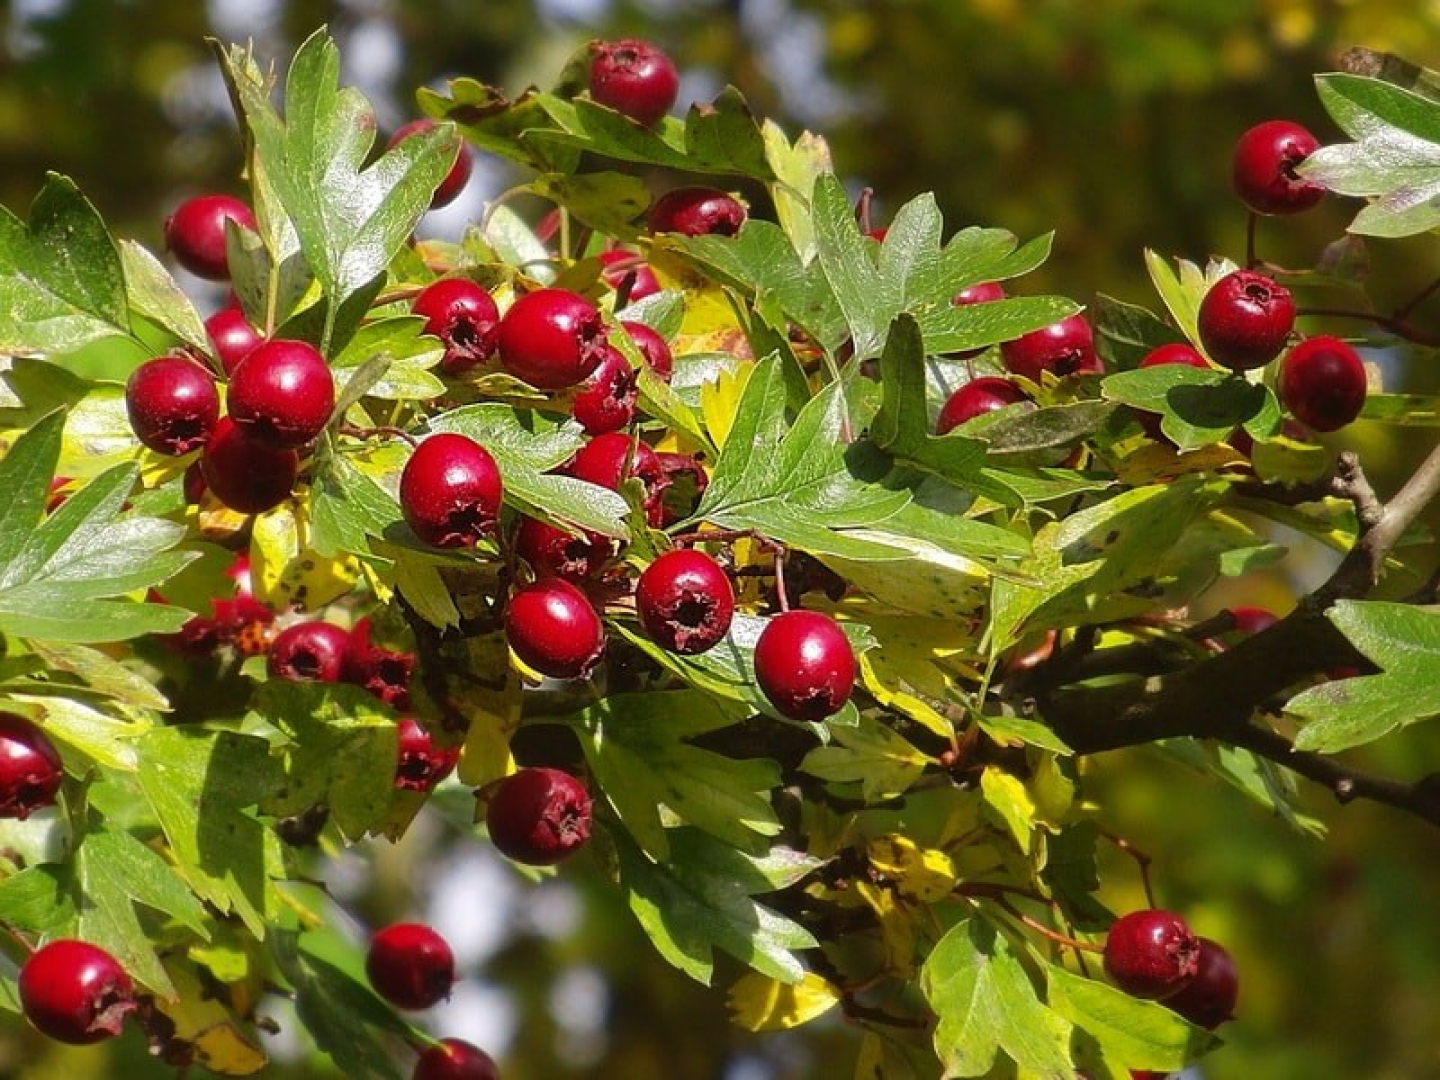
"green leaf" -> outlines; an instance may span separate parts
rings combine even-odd
[[[1095,979],[1085,978],[1052,964],[1046,967],[1049,989],[1048,998],[1051,1009],[1091,1037],[1106,1061],[1128,1068],[1170,1072],[1190,1064],[1215,1045],[1215,1038],[1158,1003],[1138,999]]]
[[[1115,371],[1135,369],[1148,353],[1164,344],[1185,342],[1183,334],[1145,308],[1101,294],[1090,307],[1090,315],[1094,325],[1099,350],[1109,369]]]
[[[863,361],[879,354],[891,323],[904,307],[904,286],[898,259],[878,264],[870,250],[872,246],[861,233],[842,182],[833,173],[817,177],[812,200],[819,262],[848,324],[856,361]]]
[[[72,936],[79,917],[69,864],[46,863],[28,867],[0,882],[0,922],[14,929],[29,932],[46,939]]]
[[[921,990],[939,1018],[934,1037],[936,1050],[945,1066],[945,1078],[987,1076],[1001,1053],[1039,1080],[1068,1080],[1075,1074],[1068,1051],[1071,1023],[1041,1003],[1029,977],[1006,938],[988,918],[976,912],[956,923],[934,948],[921,969]]]
[[[800,763],[801,770],[828,782],[860,782],[863,798],[870,803],[902,795],[919,777],[931,759],[888,726],[873,718],[863,715],[855,727],[836,727],[832,729],[834,744],[811,749]]]
[[[751,857],[698,830],[676,830],[670,857],[662,865],[653,864],[623,832],[614,832],[622,887],[627,891],[630,908],[664,959],[707,986],[713,977],[713,952],[717,947],[763,974],[787,984],[801,980],[806,971],[792,950],[815,948],[818,942],[806,929],[751,898],[792,885],[818,865],[818,861],[792,850],[777,848],[762,858]]]
[[[1173,269],[1160,254],[1148,248],[1144,254],[1147,270],[1153,285],[1186,340],[1196,344],[1199,340],[1197,325],[1199,306],[1212,283],[1238,267],[1229,260],[1213,260],[1203,269],[1189,260],[1177,259]]]
[[[1106,398],[1161,415],[1161,429],[1181,451],[1198,449],[1227,439],[1237,427],[1256,428],[1268,434],[1279,427],[1282,412],[1274,395],[1268,388],[1223,371],[1198,369],[1180,363],[1116,373],[1103,379],[1100,389]]]
[[[16,439],[0,462],[0,584],[7,579],[10,567],[31,540],[31,535],[42,518],[59,459],[64,421],[63,413],[52,413]]]
[[[168,330],[181,341],[208,355],[212,349],[203,321],[190,300],[158,258],[147,249],[132,241],[123,240],[119,246],[129,302],[135,311]]]
[[[532,180],[528,188],[534,193],[565,208],[581,223],[599,233],[622,237],[635,233],[635,222],[644,214],[650,203],[650,192],[644,181],[638,177],[612,172],[578,174],[546,173]]]
[[[28,698],[42,704],[45,709],[44,728],[54,739],[72,748],[91,760],[118,772],[135,772],[140,762],[135,743],[152,727],[148,721],[121,719],[75,697],[54,693],[53,686],[51,696]]]
[[[402,518],[397,499],[347,457],[337,454],[322,455],[311,493],[312,528],[311,544],[321,556],[332,557],[343,552],[363,554],[369,550],[368,537],[381,537]]]
[[[333,362],[337,380],[344,386],[348,378],[357,378],[366,365],[381,357],[388,361],[383,373],[365,386],[364,395],[390,400],[430,400],[444,393],[445,383],[430,371],[442,358],[445,349],[437,339],[420,333],[425,321],[417,316],[402,315],[373,319],[362,324]]]
[[[129,333],[130,327],[121,258],[99,215],[68,178],[52,173],[32,204],[27,224],[0,206],[0,354],[44,354],[69,351],[97,338]]]

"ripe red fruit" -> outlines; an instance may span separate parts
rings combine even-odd
[[[411,653],[389,649],[373,644],[371,638],[371,623],[369,617],[361,619],[352,627],[346,649],[344,665],[344,681],[363,687],[386,704],[402,711],[409,706],[409,686],[415,661]]]
[[[636,584],[635,597],[638,617],[647,634],[665,649],[682,654],[698,654],[711,648],[724,638],[733,619],[735,599],[730,579],[718,562],[706,553],[692,549],[675,549],[662,554],[642,572]]]
[[[998,282],[982,282],[966,287],[954,295],[951,302],[953,306],[967,306],[975,304],[992,302],[1004,299],[1006,295],[1003,287]],[[984,348],[957,351],[954,356],[961,359],[974,357],[984,352]]]
[[[236,306],[229,306],[218,310],[205,320],[205,328],[223,372],[227,377],[233,374],[240,361],[252,350],[264,341],[263,335],[246,318],[242,310]]]
[[[139,365],[128,378],[124,395],[131,429],[142,444],[160,454],[179,456],[203,447],[213,431],[219,416],[220,401],[218,388],[211,374],[188,357],[175,355],[153,358]]]
[[[1259,214],[1275,215],[1301,212],[1313,206],[1324,197],[1325,188],[1297,174],[1296,167],[1320,146],[1315,136],[1302,126],[1286,120],[1271,120],[1256,125],[1242,134],[1234,148],[1232,166],[1232,181],[1235,192],[1250,209]]]
[[[252,231],[257,229],[256,219],[250,207],[235,197],[220,194],[198,196],[185,201],[166,219],[163,229],[165,245],[185,269],[204,279],[218,281],[228,280],[230,275],[226,250],[226,221],[233,221],[239,226]]]
[[[434,282],[422,290],[412,302],[412,313],[426,319],[422,332],[439,338],[446,348],[439,367],[448,375],[459,375],[486,362],[495,352],[499,312],[491,294],[477,283],[467,278],[445,278]]]
[[[503,496],[503,485],[498,466],[488,451],[469,437],[458,433],[438,433],[422,440],[403,467],[399,485],[399,501],[405,521],[422,541],[437,547],[473,546],[494,532]]]
[[[446,206],[455,200],[469,181],[472,169],[472,160],[463,141],[458,148],[453,164],[432,195],[430,206],[436,208]],[[387,149],[395,147],[404,139],[416,133],[432,129],[437,125],[433,119],[421,118],[403,125],[394,132],[387,144]]]
[[[636,403],[638,399],[637,372],[620,351],[606,344],[604,356],[596,370],[582,383],[576,393],[571,410],[572,416],[588,434],[595,435],[618,431],[628,426],[634,418]]]
[[[557,390],[576,385],[593,372],[603,358],[607,331],[598,308],[585,297],[565,289],[545,288],[521,296],[508,309],[498,324],[497,345],[501,364],[508,373],[540,389]]]
[[[1252,271],[1238,270],[1220,278],[1206,293],[1198,309],[1197,323],[1202,345],[1213,361],[1236,372],[1262,367],[1280,353],[1294,325],[1296,310],[1293,298],[1288,289],[1266,276]]]
[[[257,346],[244,357],[231,375],[226,395],[229,416],[255,440],[275,447],[297,448],[313,440],[325,429],[335,405],[335,379],[321,352],[306,342],[287,339],[271,339]]]
[[[60,756],[52,742],[42,729],[26,718],[14,713],[0,712],[0,818],[27,819],[34,811],[53,804],[63,779],[63,768]]]
[[[417,1059],[411,1080],[499,1080],[500,1075],[497,1064],[487,1053],[470,1043],[456,1038],[446,1038],[422,1051]]]
[[[203,478],[211,493],[224,505],[240,513],[261,513],[278,505],[290,495],[299,472],[299,459],[296,450],[276,447],[253,438],[230,417],[226,416],[219,419],[200,459]]]
[[[648,325],[634,320],[621,320],[621,325],[631,338],[654,374],[665,382],[669,382],[673,371],[673,355],[669,345],[657,331]]]
[[[271,677],[291,681],[339,682],[343,678],[345,658],[350,636],[347,630],[332,623],[316,620],[293,624],[280,632],[271,643],[267,659],[268,671]]]
[[[1031,400],[1012,380],[996,376],[982,376],[969,381],[954,391],[944,403],[937,418],[936,433],[942,436],[962,423],[984,413],[1001,409],[1008,405]]]
[[[649,230],[656,233],[674,232],[689,236],[717,235],[726,237],[737,235],[747,218],[747,210],[736,198],[717,188],[700,186],[692,186],[675,189],[661,196],[652,204],[648,217]]]
[[[1266,609],[1252,606],[1239,606],[1229,609],[1234,622],[1234,628],[1237,633],[1245,637],[1252,636],[1276,624],[1279,620],[1278,616]]]
[[[1111,927],[1103,952],[1103,963],[1106,973],[1121,989],[1137,998],[1162,999],[1178,991],[1196,974],[1200,949],[1199,940],[1183,919],[1175,913],[1161,909],[1144,909],[1121,916]]]
[[[519,589],[511,596],[505,617],[505,630],[510,647],[525,665],[542,675],[560,679],[584,677],[597,664],[604,650],[605,639],[604,628],[599,615],[581,590],[561,577],[541,578]]]
[[[397,1008],[409,1010],[426,1009],[447,998],[456,979],[454,954],[446,941],[435,929],[423,924],[403,922],[389,925],[376,932],[371,939],[365,961],[366,975],[375,991]]]
[[[1357,352],[1343,340],[1327,335],[1318,335],[1304,340],[1292,347],[1281,361],[1277,383],[1277,391],[1281,401],[1296,418],[1314,431],[1323,432],[1335,431],[1356,419],[1363,408],[1367,392],[1367,378],[1363,362]]]
[[[1189,343],[1172,342],[1157,347],[1149,351],[1140,362],[1138,367],[1147,368],[1177,364],[1202,369],[1209,369],[1210,365],[1203,355]]]
[[[489,794],[486,810],[487,829],[494,845],[509,858],[528,865],[543,866],[554,865],[572,854],[589,840],[592,817],[591,799],[583,784],[573,776],[557,768],[521,768],[496,784]]]
[[[1193,1023],[1212,1030],[1233,1017],[1238,998],[1238,974],[1233,959],[1225,948],[1209,938],[1200,937],[1196,971],[1192,978],[1177,992],[1163,1000],[1165,1005]]]
[[[1007,370],[1038,383],[1044,370],[1059,376],[1081,373],[1101,373],[1104,367],[1095,351],[1093,330],[1083,314],[1077,313],[1000,345],[1002,361]]]
[[[667,527],[692,515],[698,506],[709,484],[709,476],[698,460],[692,455],[670,452],[657,452],[656,456],[665,479],[665,488],[661,502],[661,527]]]
[[[634,120],[643,126],[652,126],[668,113],[675,102],[679,87],[679,76],[674,63],[664,51],[647,41],[629,39],[616,42],[602,42],[595,44],[589,74],[589,91],[592,99]]]
[[[766,697],[783,716],[800,721],[819,721],[839,711],[849,699],[855,677],[856,663],[852,646],[835,620],[822,613],[797,609],[773,617],[757,639],[754,658],[756,680]]]
[[[587,531],[578,536],[538,519],[526,516],[521,518],[516,530],[514,540],[515,552],[527,563],[537,577],[557,576],[577,583],[597,575],[614,552],[614,541],[600,534]]]
[[[131,980],[116,959],[100,947],[76,939],[57,939],[36,950],[21,967],[17,983],[24,1016],[40,1031],[54,1040],[79,1045],[96,1043],[119,1033],[127,1015],[136,1008]]]
[[[454,770],[459,760],[459,748],[437,746],[430,732],[411,717],[403,717],[397,727],[398,755],[394,786],[402,790],[429,791]]]
[[[602,252],[598,257],[602,265],[601,276],[611,287],[618,290],[627,278],[631,279],[628,302],[638,301],[661,291],[659,283],[652,269],[637,253],[618,249]]]
[[[655,452],[645,443],[628,435],[616,432],[595,436],[577,452],[567,471],[573,477],[617,491],[625,478],[634,477],[641,481],[645,492],[643,503],[647,519],[651,525],[659,527],[663,519],[663,496],[669,480]]]

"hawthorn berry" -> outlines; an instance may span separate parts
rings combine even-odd
[[[781,714],[791,719],[810,722],[819,721],[838,712],[849,700],[856,672],[856,662],[852,646],[836,621],[824,613],[795,609],[776,616],[770,620],[755,643],[754,660],[756,680],[766,697]]]
[[[1280,353],[1294,325],[1296,310],[1291,292],[1271,278],[1253,271],[1237,270],[1219,279],[1205,294],[1198,309],[1197,324],[1201,343],[1212,360],[1224,367],[1237,372],[1262,367]]]
[[[571,406],[571,415],[588,434],[595,435],[618,431],[628,426],[633,419],[638,398],[637,372],[618,349],[607,344],[604,357],[597,368],[578,388]]]
[[[467,278],[442,278],[425,287],[412,301],[412,313],[426,319],[422,332],[439,338],[445,346],[440,369],[451,376],[462,374],[486,362],[495,352],[499,316],[498,309],[490,293],[477,283]]]
[[[405,464],[399,481],[399,501],[405,521],[422,541],[437,547],[473,546],[494,532],[503,498],[503,485],[498,466],[486,448],[460,433],[437,433],[422,440]]]
[[[944,403],[937,417],[936,434],[943,435],[959,425],[984,413],[1001,409],[1008,405],[1031,400],[1020,387],[1011,380],[996,376],[982,376],[971,380],[955,390]]]
[[[0,819],[26,819],[37,810],[53,804],[63,779],[63,767],[61,757],[47,734],[33,722],[15,713],[0,712]]]
[[[398,789],[428,792],[452,772],[458,763],[459,747],[444,747],[436,744],[430,732],[412,717],[402,717],[397,727],[397,766],[393,785]]]
[[[77,939],[55,939],[35,951],[22,966],[17,980],[23,1014],[40,1032],[57,1041],[78,1045],[93,1044],[118,1034],[127,1015],[136,1009],[131,979],[113,955],[99,947]]]
[[[688,236],[716,235],[729,237],[737,234],[747,219],[747,212],[743,204],[733,196],[717,188],[700,186],[691,186],[674,189],[661,196],[652,204],[648,216],[649,230],[656,233],[673,232]]]
[[[600,617],[583,592],[571,582],[559,577],[539,579],[516,590],[510,599],[505,616],[505,632],[510,647],[526,666],[542,675],[559,679],[571,679],[586,676],[599,661],[605,646],[604,628]]]
[[[642,626],[650,637],[667,650],[683,654],[698,654],[711,648],[724,638],[733,619],[735,600],[733,587],[727,574],[716,560],[700,550],[677,548],[659,555],[638,577],[635,592],[636,610]]]
[[[280,631],[271,643],[267,659],[267,668],[271,677],[290,681],[321,682],[333,683],[343,680],[345,659],[350,636],[346,628],[321,620],[313,620],[294,624]]]
[[[541,866],[554,865],[571,855],[589,840],[592,820],[591,799],[583,784],[571,774],[555,768],[532,767],[521,769],[500,781],[490,790],[486,807],[486,823],[491,840],[500,851],[512,860],[528,865]]]
[[[409,652],[389,649],[372,643],[372,621],[366,617],[357,621],[351,629],[345,653],[344,670],[344,681],[362,687],[386,704],[400,710],[407,708],[409,703],[409,688],[416,657]]]
[[[1200,941],[1180,915],[1161,909],[1143,909],[1121,916],[1111,927],[1103,950],[1103,967],[1115,984],[1134,997],[1146,999],[1163,999],[1180,990],[1197,973]]]
[[[661,527],[667,527],[691,516],[698,506],[709,484],[709,477],[701,463],[693,455],[671,452],[657,452],[656,456],[665,479],[665,488],[663,492],[660,507]]]
[[[1340,339],[1325,334],[1304,339],[1287,351],[1280,364],[1276,389],[1282,403],[1296,418],[1314,431],[1331,432],[1348,425],[1358,417],[1365,403],[1368,382],[1363,362],[1355,349]]]
[[[625,479],[632,477],[639,479],[644,489],[643,504],[647,519],[651,525],[659,527],[663,520],[663,496],[669,480],[654,450],[645,443],[626,434],[613,432],[595,436],[577,452],[566,472],[573,477],[617,491]]]
[[[598,308],[591,301],[577,293],[561,288],[543,288],[519,297],[502,316],[497,329],[497,349],[501,364],[508,373],[540,389],[557,390],[576,385],[592,373],[604,357],[607,331]]]
[[[1212,1030],[1233,1017],[1239,991],[1238,974],[1232,957],[1224,947],[1209,938],[1200,937],[1195,973],[1180,990],[1164,999],[1164,1004],[1194,1024]]]
[[[238,306],[228,306],[219,309],[206,319],[204,324],[222,371],[227,377],[233,374],[240,361],[252,350],[265,340],[261,332],[251,324]]]
[[[430,204],[431,208],[445,207],[455,200],[469,181],[472,170],[472,160],[464,142],[457,147],[456,156],[450,168],[433,193]],[[436,121],[426,118],[409,121],[396,130],[387,143],[387,149],[393,148],[406,138],[418,133],[434,129]]]
[[[1209,370],[1210,365],[1203,355],[1191,344],[1179,342],[1171,342],[1156,347],[1148,352],[1138,364],[1138,368],[1149,368],[1161,366],[1180,365]]]
[[[621,319],[620,324],[629,335],[652,372],[663,381],[670,382],[673,370],[673,355],[669,345],[658,331],[646,324],[637,321]]]
[[[981,282],[966,287],[952,297],[952,306],[962,307],[982,303],[988,303],[1004,299],[1006,295],[1004,288],[998,282]],[[984,352],[984,347],[959,351],[953,354],[956,358],[965,359],[977,356]]]
[[[629,289],[626,295],[627,302],[637,301],[662,291],[652,268],[637,253],[617,249],[602,252],[598,257],[602,267],[601,276],[606,283],[618,291],[624,282],[630,280]]]
[[[470,1043],[457,1038],[445,1038],[423,1050],[418,1057],[410,1080],[499,1080],[500,1074],[497,1065],[489,1054]]]
[[[185,269],[199,277],[215,281],[228,280],[230,276],[226,246],[226,221],[233,221],[238,226],[254,232],[258,227],[252,209],[239,199],[224,194],[208,194],[191,198],[180,204],[166,220],[163,229],[165,245]]]
[[[255,440],[278,448],[298,448],[318,437],[329,421],[335,405],[335,383],[330,369],[321,353],[307,342],[288,339],[270,339],[253,348],[238,364],[229,379],[226,400],[230,417]]]
[[[395,1007],[406,1010],[426,1009],[448,998],[456,977],[453,951],[446,940],[430,926],[418,923],[402,922],[383,927],[373,935],[368,946],[365,963],[366,975],[373,989]]]
[[[1095,351],[1093,330],[1083,314],[1077,313],[1001,344],[1002,364],[1009,371],[1039,384],[1043,370],[1059,375],[1102,373],[1103,365]]]
[[[585,529],[579,536],[536,518],[525,516],[520,519],[514,535],[514,550],[526,562],[537,577],[557,576],[577,583],[596,576],[614,552],[614,540]]]
[[[237,512],[249,514],[260,513],[279,505],[291,494],[299,472],[299,458],[295,450],[280,447],[255,439],[228,415],[219,419],[200,459],[202,476],[210,492],[224,505]]]
[[[1304,127],[1289,120],[1270,120],[1253,126],[1241,135],[1234,148],[1232,163],[1232,182],[1235,192],[1253,212],[1268,215],[1292,214],[1311,208],[1324,197],[1326,188],[1299,175],[1295,168],[1307,157],[1319,148],[1319,141]]]
[[[1253,606],[1238,606],[1228,609],[1233,619],[1235,632],[1244,637],[1252,636],[1276,624],[1280,618],[1267,609]]]
[[[204,446],[214,429],[219,416],[220,402],[219,392],[212,375],[189,357],[172,354],[147,360],[134,369],[126,382],[125,401],[130,425],[138,440],[149,449],[164,455],[181,456]]]
[[[652,126],[667,114],[675,102],[679,88],[679,74],[671,58],[654,44],[641,40],[627,39],[621,41],[595,43],[589,71],[589,94],[594,101],[607,106],[647,127]]]

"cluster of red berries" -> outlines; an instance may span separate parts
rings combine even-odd
[[[1118,987],[1137,998],[1159,1001],[1194,1024],[1211,1030],[1232,1019],[1238,999],[1238,974],[1228,950],[1209,938],[1197,936],[1182,917],[1170,911],[1152,908],[1131,912],[1117,919],[1110,929],[1103,951],[1104,970]]]

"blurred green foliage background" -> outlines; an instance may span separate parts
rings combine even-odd
[[[1055,257],[1025,287],[1085,298],[1098,292],[1151,304],[1140,253],[1146,247],[1202,261],[1212,252],[1243,258],[1245,219],[1228,190],[1229,147],[1242,129],[1266,117],[1294,117],[1327,141],[1338,135],[1317,104],[1310,80],[1351,44],[1398,52],[1422,63],[1440,64],[1440,4],[1407,0],[877,0],[295,0],[12,0],[0,8],[0,202],[21,215],[49,169],[72,176],[120,234],[159,248],[163,216],[187,194],[238,189],[239,152],[231,113],[204,38],[253,39],[260,55],[284,59],[315,26],[328,24],[387,132],[413,115],[413,88],[465,74],[515,90],[550,80],[573,48],[589,36],[645,35],[671,50],[685,73],[681,102],[706,97],[728,81],[740,87],[760,114],[827,134],[842,174],[875,190],[877,224],[914,193],[935,190],[949,225],[1002,225],[1025,237],[1056,229]],[[1210,1080],[1423,1080],[1440,1077],[1440,886],[1436,833],[1390,810],[1313,800],[1332,835],[1317,843],[1150,752],[1133,752],[1093,763],[1093,793],[1109,829],[1149,854],[1160,899],[1236,953],[1243,977],[1240,1017],[1202,1071]],[[837,1022],[778,1037],[751,1038],[726,1024],[723,995],[696,987],[657,960],[594,865],[585,864],[532,899],[516,897],[514,874],[431,822],[396,848],[343,856],[325,872],[368,922],[436,914],[441,880],[465,890],[467,981],[435,1029],[462,1017],[497,1038],[507,1077],[732,1080],[849,1076],[856,1040]],[[166,1075],[132,1035],[117,1047],[72,1051],[49,1046],[8,1019],[0,1029],[0,1075],[24,1078]],[[1335,201],[1298,220],[1261,223],[1261,252],[1278,263],[1312,265],[1354,210]],[[1380,307],[1435,274],[1436,244],[1430,237],[1373,252]],[[1371,753],[1375,764],[1405,778],[1440,769],[1440,745],[1424,727]],[[1117,853],[1105,899],[1120,910],[1141,900],[1135,865]],[[268,1076],[332,1075],[283,1037]],[[1285,607],[1284,581],[1268,580],[1250,601]],[[468,212],[505,178],[482,168]],[[1378,443],[1373,450],[1399,468],[1406,452]],[[433,226],[459,233],[465,208]]]

